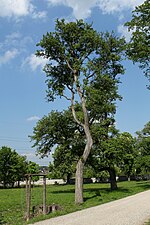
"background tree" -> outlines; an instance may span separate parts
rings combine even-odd
[[[132,137],[131,134],[127,133],[128,132],[121,133],[115,128],[113,124],[108,126],[108,130],[103,128],[99,129],[99,135],[96,130],[95,134],[97,138],[94,146],[95,150],[92,153],[92,160],[88,163],[92,163],[92,167],[95,168],[96,173],[103,171],[107,171],[109,174],[109,178],[111,187],[111,191],[117,189],[117,186],[116,175],[119,175],[120,171],[121,171],[130,178],[130,174],[131,175],[133,171],[135,158],[136,154],[135,145],[135,138]]]
[[[128,177],[128,181],[130,181],[130,179],[131,175],[135,174],[135,166],[136,158],[138,154],[136,146],[136,138],[132,137],[132,135],[131,134],[127,132],[120,133],[117,139],[118,147],[119,151],[120,149],[121,155],[120,159],[117,164],[120,169],[124,175],[126,175]]]
[[[16,181],[18,181],[22,179],[26,171],[26,164],[25,159],[27,158],[18,155],[18,153],[10,148],[5,146],[2,146],[0,150],[0,182],[2,182],[4,187],[4,188],[12,186],[10,187],[12,187]]]
[[[92,149],[93,141],[90,126],[93,121],[89,120],[90,109],[88,109],[88,100],[95,100],[95,106],[103,105],[102,111],[104,109],[105,97],[102,91],[102,89],[105,93],[104,84],[115,86],[117,91],[117,85],[118,81],[116,75],[124,73],[123,67],[120,63],[125,44],[124,39],[119,39],[112,33],[100,34],[95,31],[92,26],[80,20],[73,22],[67,23],[63,20],[57,20],[56,23],[55,32],[51,32],[44,35],[38,46],[41,46],[41,50],[37,51],[37,55],[46,58],[50,60],[49,64],[46,65],[45,70],[47,77],[47,87],[48,85],[47,96],[49,101],[53,101],[58,96],[64,97],[70,101],[71,108],[74,119],[84,132],[85,142],[85,146],[83,149],[82,154],[77,163],[76,168],[75,197],[75,203],[83,203],[83,172],[84,166]],[[82,113],[81,120],[77,116],[75,109],[75,104],[76,100],[81,105]],[[112,100],[112,101],[116,100],[117,96],[116,94]],[[107,97],[112,92],[108,91]],[[46,155],[46,152],[42,153]],[[48,148],[47,152],[49,152]]]
[[[128,26],[129,31],[132,30],[132,34],[131,39],[129,44],[127,53],[130,59],[134,61],[132,62],[136,62],[140,63],[140,67],[145,70],[145,74],[148,78],[150,81],[150,1],[148,0],[146,0],[143,4],[135,8],[135,9],[132,13],[132,19],[131,21],[126,23],[125,26]]]
[[[98,124],[95,125],[94,134],[94,139],[95,141],[94,146],[94,150],[92,153],[92,158],[91,162],[94,169],[95,167],[95,171],[98,172],[106,171],[109,173],[111,188],[111,190],[117,190],[116,173],[117,161],[120,160],[120,152],[118,148],[117,147],[117,139],[116,137],[118,133],[118,130],[116,130],[113,124],[115,119],[111,118],[108,119],[103,121],[105,122],[98,125]]]
[[[75,172],[76,163],[75,159],[75,155],[73,153],[72,149],[68,148],[64,146],[61,145],[56,148],[54,153],[53,156],[53,172],[57,177],[58,172],[61,179],[62,178],[67,181],[65,182],[68,184],[70,183],[70,179],[71,177]]]
[[[142,130],[137,132],[137,143],[138,155],[136,165],[137,174],[145,175],[149,173],[150,169],[150,122],[148,122],[144,127]]]
[[[18,154],[17,153],[16,158],[15,165],[13,165],[12,170],[15,183],[16,182],[18,182],[18,187],[20,187],[20,181],[24,181],[24,176],[27,172],[27,163],[26,156],[21,156]]]
[[[27,164],[26,173],[29,174],[39,174],[40,170],[39,168],[40,168],[38,164],[34,162],[30,161],[28,161]],[[35,181],[39,180],[39,176],[33,176],[31,177],[33,181]]]

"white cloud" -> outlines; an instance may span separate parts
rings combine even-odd
[[[32,121],[36,121],[40,119],[41,118],[37,116],[34,116],[27,118],[27,121],[30,121],[28,122]]]
[[[0,42],[0,48],[4,50],[5,49],[12,48],[12,47],[16,48],[20,42],[21,40],[20,41],[21,35],[19,33],[15,32],[13,33],[12,33],[6,36],[4,41],[2,42]]]
[[[4,0],[1,0],[0,3],[0,16],[3,17],[8,17],[17,16],[15,17],[25,16],[29,14],[29,13],[33,11],[33,5],[31,4],[31,0],[6,0],[8,1]]]
[[[46,18],[47,14],[47,12],[45,11],[41,11],[39,12],[34,12],[32,16],[33,19],[37,19],[37,18],[41,19]]]
[[[40,57],[36,57],[36,55],[32,54],[28,57],[27,57],[23,63],[23,67],[25,65],[29,65],[31,67],[32,71],[34,71],[39,67],[42,69],[46,64],[47,62],[48,64],[48,59],[45,59]]]
[[[72,8],[74,17],[78,19],[82,18],[84,19],[90,16],[91,15],[91,11],[93,7],[99,7],[100,11],[101,9],[103,13],[109,13],[120,12],[127,9],[132,9],[136,6],[141,4],[145,1],[143,0],[47,0],[51,6],[64,5]]]
[[[47,15],[46,14],[43,10],[43,12],[36,12],[36,8],[31,2],[31,0],[0,0],[0,17],[7,17],[9,18],[13,17],[18,18],[24,16],[30,15],[34,18],[43,18]]]
[[[96,6],[96,4],[97,0],[91,0],[93,1],[89,0],[48,0],[49,4],[53,6],[58,5],[64,5],[68,7],[72,8],[73,12],[73,15],[78,19],[83,18],[83,19],[88,17],[90,16],[92,7]]]
[[[9,50],[5,52],[1,57],[0,55],[0,66],[2,64],[6,64],[7,63],[11,60],[15,58],[18,53],[18,50],[16,49],[11,49],[13,50]]]
[[[6,35],[6,36],[3,42],[0,42],[0,50],[1,48],[4,52],[5,51],[11,48],[15,48],[21,50],[19,51],[24,51],[22,50],[26,49],[27,45],[29,46],[30,43],[33,43],[33,39],[29,36],[24,36],[22,35],[18,32],[13,32],[13,33]]]
[[[118,32],[122,35],[120,36],[125,37],[126,41],[128,42],[130,39],[133,31],[128,31],[128,28],[123,25],[119,25],[117,29],[118,29]]]
[[[97,1],[100,9],[105,13],[109,13],[120,12],[127,9],[131,9],[136,8],[134,7],[141,4],[145,1],[143,0],[120,0],[122,1],[118,0],[99,0]]]

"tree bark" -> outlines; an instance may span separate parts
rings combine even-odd
[[[76,169],[75,184],[75,203],[78,204],[82,204],[83,202],[83,174],[84,164],[81,159],[80,159],[77,164]]]
[[[74,71],[74,80],[76,85],[77,91],[79,95],[81,101],[82,109],[84,117],[84,123],[82,123],[77,119],[76,114],[74,107],[74,94],[72,91],[72,113],[75,120],[79,125],[83,127],[85,133],[86,139],[86,145],[83,153],[81,158],[79,160],[76,167],[76,171],[75,188],[75,203],[78,204],[82,204],[83,202],[83,173],[84,165],[86,162],[89,155],[90,154],[93,143],[93,140],[91,134],[89,122],[88,112],[86,106],[86,101],[82,90],[79,84],[77,71]]]
[[[86,162],[89,155],[90,154],[93,143],[92,137],[90,131],[89,126],[87,123],[85,126],[84,124],[84,129],[86,137],[87,142],[82,156],[78,162],[76,168],[76,172],[75,189],[75,203],[78,204],[82,204],[83,202],[83,173],[84,165]]]
[[[110,168],[109,170],[110,178],[111,190],[117,190],[118,187],[117,186],[116,177],[116,173],[114,168]]]

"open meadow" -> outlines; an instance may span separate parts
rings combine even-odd
[[[53,213],[44,216],[42,215],[32,218],[29,222],[33,222],[45,219],[64,214],[101,204],[115,200],[131,195],[150,189],[150,181],[140,181],[138,182],[133,181],[129,182],[122,182],[118,183],[118,190],[114,191],[110,191],[110,187],[108,183],[106,184],[101,184],[97,183],[93,184],[84,184],[84,203],[81,205],[74,205],[74,185],[47,185],[47,205],[50,205],[54,203],[59,205],[62,209],[61,211],[57,211]],[[24,218],[26,201],[25,194],[26,193],[25,188],[14,188],[12,189],[0,189],[0,224],[15,225],[21,225],[26,224]],[[39,187],[32,187],[31,200],[31,207],[41,205],[42,201],[43,191],[41,186]]]

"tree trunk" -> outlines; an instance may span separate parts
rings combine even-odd
[[[117,187],[116,177],[116,173],[114,168],[110,168],[109,170],[110,178],[111,190],[115,190],[119,187]]]
[[[68,173],[66,179],[67,177],[66,181],[66,184],[70,184],[71,173]]]
[[[18,181],[18,185],[17,185],[19,189],[20,187],[20,181]]]
[[[80,159],[77,164],[76,169],[75,185],[75,203],[78,204],[82,204],[83,202],[83,174],[84,164],[81,159]]]
[[[90,154],[93,143],[93,141],[90,129],[88,113],[86,106],[86,101],[82,90],[79,84],[78,76],[78,72],[76,71],[74,71],[74,80],[76,84],[77,91],[79,95],[81,101],[82,109],[84,117],[84,123],[82,123],[77,119],[76,114],[74,107],[74,94],[72,91],[72,113],[74,118],[77,123],[78,124],[83,127],[86,138],[86,145],[82,156],[79,160],[76,167],[76,173],[75,192],[75,203],[78,204],[82,204],[83,202],[83,173],[84,165],[86,162],[89,155]]]

